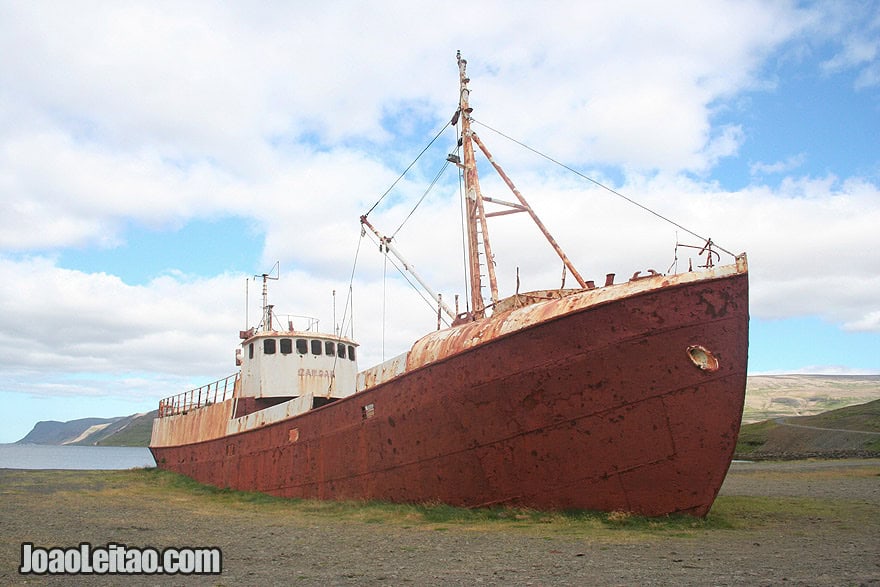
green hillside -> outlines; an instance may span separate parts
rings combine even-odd
[[[156,410],[148,413],[136,416],[129,421],[126,426],[110,435],[103,438],[94,443],[99,446],[148,446],[150,441],[153,420],[157,415]]]
[[[790,458],[811,457],[880,456],[880,399],[863,404],[850,406],[811,416],[781,418],[743,425],[737,445],[736,455],[741,458]]]

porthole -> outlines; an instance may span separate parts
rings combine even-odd
[[[713,353],[704,347],[699,345],[692,345],[687,348],[688,355],[693,364],[702,370],[711,372],[719,369],[719,362]]]

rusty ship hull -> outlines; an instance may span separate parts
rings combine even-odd
[[[620,510],[653,516],[681,512],[702,517],[709,511],[730,465],[740,425],[745,392],[748,338],[748,276],[744,266],[724,273],[710,271],[708,277],[654,278],[545,302],[429,335],[412,346],[405,372],[315,410],[232,434],[176,444],[173,426],[154,438],[151,450],[159,466],[212,485],[295,498],[437,502],[470,507],[506,505],[546,509]],[[687,349],[706,348],[715,364],[698,366]]]

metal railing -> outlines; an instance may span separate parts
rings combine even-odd
[[[318,332],[319,320],[309,316],[290,314],[276,314],[273,312],[274,321],[276,330],[280,328],[288,328],[289,331],[312,332]],[[305,324],[304,328],[299,326]]]
[[[236,373],[227,377],[208,384],[161,400],[159,404],[158,417],[163,417],[186,413],[192,410],[216,403],[231,399],[240,374]]]

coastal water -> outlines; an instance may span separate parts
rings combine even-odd
[[[68,469],[91,470],[113,470],[155,466],[155,462],[148,448],[144,447],[63,446],[24,444],[0,444],[0,468],[23,469]]]

